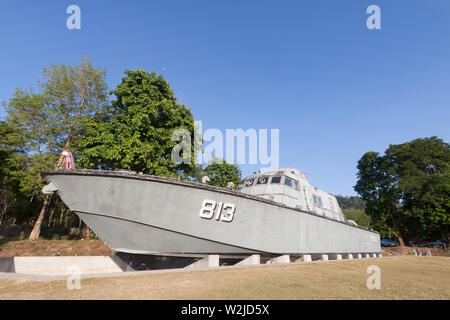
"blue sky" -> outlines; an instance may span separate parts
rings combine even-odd
[[[204,129],[249,128],[280,129],[280,167],[292,166],[308,173],[312,184],[333,194],[354,195],[357,162],[366,151],[383,152],[389,145],[435,135],[450,142],[450,2],[446,0],[421,0],[271,1],[238,0],[216,1],[103,1],[99,0],[79,1],[27,1],[0,1],[0,101],[8,100],[16,89],[35,85],[43,68],[53,64],[75,64],[87,54],[96,66],[106,68],[108,85],[111,90],[119,83],[125,69],[144,69],[162,74],[170,83],[180,101],[191,108],[196,119],[203,121]],[[73,3],[81,7],[82,30],[67,30],[66,25],[66,8]],[[381,7],[381,30],[368,30],[366,26],[366,9],[371,3]],[[245,176],[260,166],[243,165],[242,169]],[[0,106],[0,118],[5,116],[4,110]]]

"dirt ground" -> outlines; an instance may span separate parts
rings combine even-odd
[[[450,299],[450,257],[430,257],[398,256],[373,259],[321,262],[317,263],[268,266],[174,273],[168,273],[111,278],[82,279],[80,290],[68,290],[66,281],[35,282],[20,280],[0,280],[0,299],[172,299],[217,300],[238,299],[254,299],[258,300],[277,299],[289,300],[296,299],[405,299],[409,300],[420,299]],[[379,267],[381,289],[369,289],[367,285],[368,279],[372,274],[368,268]]]
[[[63,256],[112,256],[113,254],[107,246],[102,241],[98,240],[46,240],[40,239],[37,241],[32,241],[26,240],[16,241],[0,240],[0,257],[29,256],[54,256],[58,255]],[[381,252],[384,256],[391,255],[413,255],[413,247],[383,247]],[[447,252],[442,249],[435,248],[431,248],[432,256],[450,256]],[[426,248],[419,248],[423,251]]]
[[[427,248],[401,247],[382,247],[381,252],[383,256],[392,255],[413,255],[413,249],[420,250],[421,252],[425,252]],[[430,250],[432,254],[432,256],[450,256],[449,251],[445,250],[441,248],[430,248]]]
[[[42,240],[40,239],[36,241],[23,240],[19,241],[0,240],[0,257],[29,256],[78,256],[112,256],[113,254],[109,248],[100,240]]]

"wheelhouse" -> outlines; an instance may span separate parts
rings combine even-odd
[[[338,204],[336,198],[332,195],[310,185],[307,179],[307,175],[294,168],[287,168],[275,171],[263,173],[259,172],[241,181],[237,187],[237,191],[261,197],[284,204],[284,205],[321,215],[340,221],[346,221]]]

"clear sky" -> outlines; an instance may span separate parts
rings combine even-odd
[[[87,54],[96,66],[106,68],[108,85],[111,90],[119,83],[125,69],[144,69],[162,74],[170,83],[180,101],[191,107],[196,120],[202,120],[204,129],[266,128],[280,130],[280,167],[292,166],[308,173],[312,184],[333,194],[354,195],[353,187],[356,181],[357,162],[366,151],[384,152],[389,145],[435,135],[450,142],[450,0],[360,0],[272,1],[257,0],[154,1],[52,0],[8,1],[0,0],[0,101],[8,100],[16,88],[25,88],[36,84],[43,68],[53,64],[75,64]],[[67,30],[66,25],[66,9],[71,3],[81,7],[81,30]],[[373,3],[381,8],[381,30],[370,30],[366,27],[367,7]],[[243,165],[243,172],[246,176],[259,167]],[[0,106],[0,118],[5,116],[4,110]]]

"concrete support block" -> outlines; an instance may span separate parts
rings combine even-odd
[[[344,254],[344,259],[351,260],[353,260],[353,254]]]
[[[283,264],[290,263],[290,256],[288,255],[283,255],[278,257],[277,257],[270,260],[270,263],[273,264]]]
[[[329,260],[329,256],[326,254],[322,254],[321,256],[321,260],[324,261],[328,261]]]
[[[255,265],[259,265],[260,263],[260,255],[252,255],[234,265],[238,266]]]
[[[311,255],[303,255],[303,261],[306,262],[312,262],[312,258]]]
[[[382,258],[383,257],[381,253],[379,253],[378,256],[380,258]]]
[[[362,254],[358,253],[360,254],[357,254],[357,259],[362,259]]]
[[[373,253],[372,256],[373,258],[377,258],[377,254],[375,253]]]
[[[131,267],[126,264],[117,256],[55,256],[51,257],[17,257],[0,259],[0,272],[9,272],[21,274],[40,275],[47,275],[51,276],[66,275],[74,270],[78,271],[82,274],[109,273],[118,273],[126,271],[135,271]]]
[[[185,267],[185,269],[193,269],[210,268],[219,267],[219,255],[209,255],[197,261],[192,264]]]
[[[365,255],[365,259],[366,257],[367,259],[371,257],[370,256],[367,252]]]

